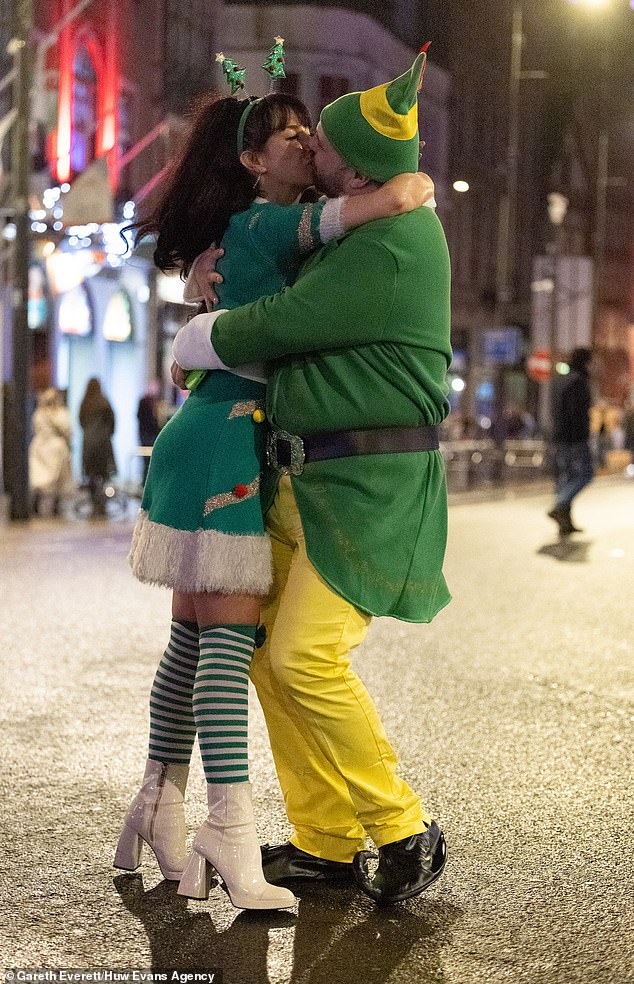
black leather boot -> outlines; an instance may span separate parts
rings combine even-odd
[[[432,822],[426,831],[383,846],[378,851],[379,866],[372,875],[368,867],[368,860],[378,856],[370,851],[358,851],[353,863],[355,878],[361,889],[379,904],[389,904],[405,900],[421,893],[441,875],[446,863],[447,852],[444,836],[436,822]]]
[[[353,881],[353,864],[325,859],[306,853],[287,841],[284,845],[273,846],[266,844],[261,847],[263,872],[267,881],[275,885],[295,880],[324,881]]]
[[[559,528],[559,534],[563,537],[567,536],[576,531],[571,522],[569,507],[562,505],[554,508],[547,513],[548,517],[553,519],[557,524]]]
[[[565,530],[569,533],[582,533],[585,531],[583,529],[576,526],[573,521],[571,515],[571,507],[572,506],[568,505],[566,511],[567,525]]]

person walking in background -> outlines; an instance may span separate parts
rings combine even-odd
[[[158,380],[152,380],[148,385],[144,395],[139,402],[137,412],[139,445],[144,448],[152,448],[161,429],[158,417],[158,407],[159,385]],[[143,458],[143,484],[145,484],[149,467],[150,459],[149,455]]]
[[[79,419],[83,431],[82,470],[88,480],[93,507],[93,515],[102,517],[106,515],[104,484],[116,469],[112,444],[112,438],[115,428],[115,419],[112,407],[102,391],[99,379],[93,376],[89,381],[80,406]]]
[[[592,352],[589,348],[575,348],[569,360],[570,374],[555,379],[552,392],[552,434],[556,473],[555,504],[547,515],[557,523],[560,535],[565,536],[582,531],[573,523],[571,509],[574,498],[593,480],[594,474],[590,441],[590,409],[592,401],[590,383]]]
[[[30,484],[33,495],[33,512],[39,514],[45,498],[50,499],[53,516],[59,515],[62,497],[69,492],[72,485],[71,452],[72,426],[70,412],[64,404],[62,394],[52,386],[40,394],[32,422],[33,435],[29,448],[29,466]]]
[[[634,399],[630,398],[625,405],[623,417],[623,446],[630,453],[631,459],[631,463],[634,463]]]

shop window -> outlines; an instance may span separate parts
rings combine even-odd
[[[119,151],[120,156],[124,156],[132,147],[134,142],[132,132],[133,108],[133,95],[131,90],[125,82],[121,87],[118,106],[119,127],[118,131]]]
[[[29,266],[28,277],[28,325],[30,329],[35,330],[47,329],[48,324],[48,306],[46,292],[46,276],[44,268],[38,263],[33,263]]]
[[[130,299],[126,292],[119,291],[111,297],[106,310],[103,323],[103,334],[106,340],[114,342],[124,342],[131,339],[133,330]]]
[[[93,329],[93,316],[90,298],[84,286],[76,287],[62,295],[59,303],[58,316],[59,331],[63,334],[85,337],[91,334]]]
[[[88,49],[81,44],[77,49],[73,63],[73,117],[71,155],[71,166],[73,174],[81,173],[96,158],[96,135],[98,114],[97,101],[97,73]]]

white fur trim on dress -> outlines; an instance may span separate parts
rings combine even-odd
[[[233,535],[215,531],[199,530],[191,532],[176,529],[150,521],[147,512],[141,511],[134,529],[131,549],[128,558],[134,574],[142,582],[170,588],[187,593],[213,592],[264,595],[269,591],[272,579],[271,545],[268,535]]]

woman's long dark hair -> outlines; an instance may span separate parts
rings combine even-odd
[[[213,242],[219,244],[232,215],[249,207],[256,195],[253,176],[240,162],[237,147],[237,132],[240,118],[249,101],[214,95],[202,97],[194,107],[189,136],[180,157],[174,162],[157,205],[151,212],[129,227],[136,230],[136,244],[147,235],[158,236],[153,260],[162,271],[178,268],[187,273],[194,259]],[[243,149],[261,151],[270,136],[286,127],[294,112],[302,125],[310,127],[311,121],[309,111],[300,100],[286,93],[273,93],[258,101],[248,116],[244,132]]]

